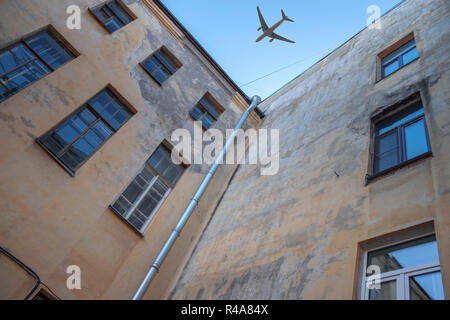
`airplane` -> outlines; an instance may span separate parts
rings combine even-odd
[[[258,5],[257,9],[260,21],[261,26],[257,29],[258,31],[263,30],[263,34],[259,36],[256,40],[257,43],[266,37],[272,38],[268,41],[271,42],[275,39],[288,42],[291,43],[295,43],[295,41],[290,40],[283,37],[275,33],[274,34],[275,29],[279,27],[284,21],[287,21],[294,22],[294,20],[289,19],[281,9],[282,17],[282,19],[269,28],[266,23],[264,19]]]

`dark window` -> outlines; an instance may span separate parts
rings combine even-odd
[[[181,67],[181,63],[166,49],[163,47],[157,51],[148,58],[141,63],[142,66],[158,84],[162,85],[161,84],[172,75],[175,71]]]
[[[185,168],[182,164],[176,164],[172,162],[170,150],[161,144],[147,161],[144,167],[111,206],[111,208],[139,232],[142,233],[162,203],[181,176]]]
[[[111,33],[121,28],[125,25],[131,22],[133,18],[125,7],[125,5],[119,1],[115,0],[111,0],[89,10],[94,14],[94,15]]]
[[[104,89],[98,94],[83,106],[74,114],[64,121],[53,130],[46,134],[37,141],[49,152],[72,174],[97,150],[102,146],[104,142],[120,128],[132,115],[130,111],[121,103],[110,89]]]
[[[216,122],[220,115],[223,111],[223,108],[215,102],[209,94],[206,94],[197,104],[190,112],[191,117],[196,121],[202,121],[202,125],[205,130],[207,130]]]
[[[55,300],[57,299],[42,289],[31,299],[34,300]]]
[[[73,59],[74,55],[63,46],[52,34],[49,30],[45,30],[21,41],[1,51],[0,52],[0,102],[11,96],[36,81],[55,70],[65,63]]]
[[[430,152],[429,140],[425,122],[423,106],[420,101],[413,105],[379,122],[375,126],[374,163],[374,173],[378,173],[424,154]]]
[[[411,39],[405,44],[391,52],[386,56],[381,59],[382,78],[386,77],[404,66],[417,59],[419,55],[414,39]]]

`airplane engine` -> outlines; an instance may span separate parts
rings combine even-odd
[[[275,40],[273,38],[269,40],[269,42],[273,42]]]
[[[260,27],[256,30],[259,31],[263,28],[261,27]]]

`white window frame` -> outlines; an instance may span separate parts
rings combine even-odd
[[[396,290],[397,300],[410,300],[409,281],[410,277],[441,271],[440,264],[438,260],[437,262],[433,262],[415,266],[386,272],[380,274],[380,284],[387,281],[396,280]],[[369,281],[367,275],[367,267],[368,255],[370,252],[408,242],[436,234],[433,232],[410,238],[378,246],[364,252],[364,265],[362,277],[362,282],[361,299],[365,300],[369,300],[369,283],[374,281]]]

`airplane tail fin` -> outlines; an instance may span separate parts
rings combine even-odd
[[[285,14],[283,10],[281,10],[282,15],[283,19],[291,22],[294,22],[294,20],[288,18]]]

